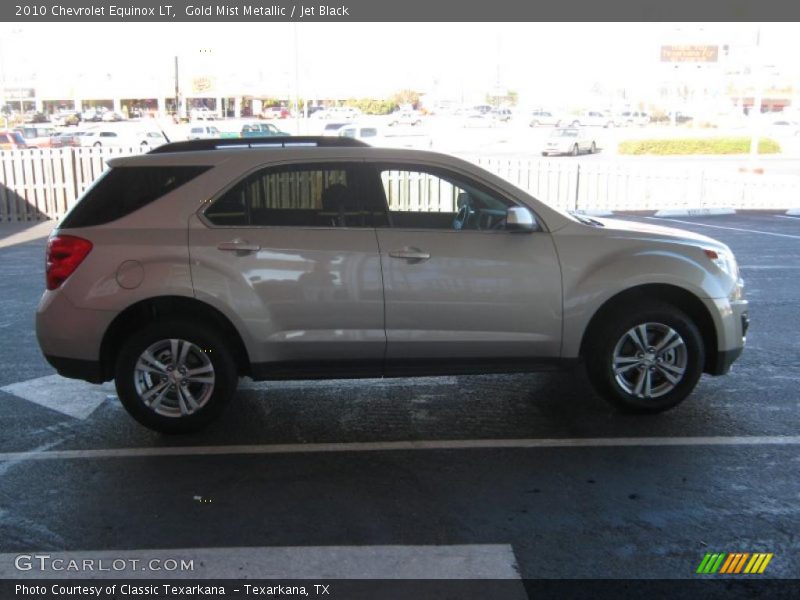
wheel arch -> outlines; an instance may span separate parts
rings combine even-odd
[[[240,375],[250,375],[249,355],[241,336],[235,326],[222,312],[206,303],[193,298],[177,296],[162,296],[143,300],[129,306],[114,319],[107,329],[100,346],[101,369],[106,380],[113,378],[116,360],[124,340],[132,333],[145,324],[154,320],[175,317],[192,320],[196,322],[209,324],[220,332],[229,343]]]
[[[714,362],[717,352],[717,336],[715,324],[712,315],[701,299],[691,292],[681,287],[669,284],[643,284],[622,291],[607,299],[595,312],[590,319],[581,339],[580,350],[580,356],[584,358],[587,348],[587,344],[598,327],[608,315],[619,307],[634,302],[641,302],[649,300],[668,303],[674,306],[691,318],[700,332],[705,350],[705,362],[703,368],[703,372],[711,372],[714,367]]]

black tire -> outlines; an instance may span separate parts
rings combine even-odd
[[[591,154],[595,154],[597,151],[596,143],[594,142],[592,142],[591,147],[589,153]]]
[[[546,157],[549,156],[547,152],[541,152],[541,155]]]
[[[705,351],[701,335],[697,327],[689,317],[673,305],[652,301],[638,307],[620,306],[601,315],[602,322],[593,327],[584,352],[588,375],[597,392],[622,412],[646,414],[658,413],[679,405],[695,387],[702,373],[705,357]],[[683,346],[667,352],[665,360],[654,357],[649,347],[646,354],[638,353],[628,332],[643,324],[648,324],[649,341],[656,343],[664,332],[658,326],[669,328],[678,334],[683,342]],[[619,375],[630,389],[634,379],[653,382],[652,397],[635,394],[621,385],[614,371],[614,356],[618,347],[626,352],[620,352],[624,372]],[[661,368],[677,369],[683,365],[682,377],[676,382],[669,382],[662,374]],[[627,364],[641,355],[650,366]],[[659,385],[664,387],[658,395]],[[678,371],[670,370],[673,375]]]
[[[578,156],[579,154],[580,153],[578,144],[575,144],[572,150],[571,155],[574,156]]]
[[[95,142],[93,146],[97,148],[100,147],[102,147],[102,143],[100,142]]]
[[[229,402],[235,392],[238,381],[237,368],[231,351],[221,335],[217,331],[206,326],[179,319],[166,319],[153,322],[132,334],[123,344],[118,355],[115,370],[115,382],[118,395],[124,407],[139,423],[153,430],[168,434],[193,432],[204,427],[217,417]],[[201,399],[201,406],[189,415],[163,415],[144,403],[137,390],[137,376],[136,367],[140,357],[146,350],[162,342],[167,342],[172,339],[185,340],[195,346],[197,350],[201,349],[213,369],[212,373],[214,380],[210,390],[206,388],[205,400]],[[165,404],[160,410],[180,410],[180,404],[174,392],[169,391],[164,399]],[[154,379],[162,379],[161,384],[169,381],[158,375],[152,375]],[[193,387],[201,384],[187,383],[188,388],[194,393]],[[162,359],[164,365],[170,364],[169,360]],[[194,357],[190,352],[187,361]],[[179,383],[169,389],[179,388]]]

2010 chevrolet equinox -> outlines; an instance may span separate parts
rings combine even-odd
[[[346,138],[272,138],[171,143],[145,155],[110,160],[110,169],[84,194],[51,235],[47,250],[47,288],[37,309],[37,336],[47,360],[64,376],[99,382],[114,379],[122,404],[143,425],[165,432],[191,431],[211,421],[233,397],[240,375],[260,379],[338,378],[529,371],[583,359],[596,391],[621,409],[654,413],[677,405],[692,391],[702,373],[724,374],[743,349],[748,321],[742,283],[731,249],[719,242],[693,233],[623,221],[589,219],[560,213],[507,182],[464,161],[438,153],[373,148]]]

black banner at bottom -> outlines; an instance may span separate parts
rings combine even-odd
[[[50,579],[0,580],[0,599],[5,600],[29,599],[42,600],[128,600],[137,599],[160,600],[198,600],[224,598],[242,599],[259,598],[347,600],[516,600],[554,598],[566,600],[627,599],[692,599],[797,598],[800,580],[778,579],[709,578],[692,580],[539,579],[501,580],[274,580],[137,580],[89,579],[59,580]]]

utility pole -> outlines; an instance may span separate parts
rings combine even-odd
[[[177,121],[180,121],[180,100],[179,77],[179,59],[177,55],[174,58],[174,75],[175,97],[175,116]]]
[[[750,118],[751,131],[750,158],[751,166],[754,166],[758,156],[758,149],[760,133],[761,114],[763,99],[764,75],[764,68],[760,50],[760,27],[756,32],[755,46],[751,63],[751,73],[754,83],[754,95]]]

